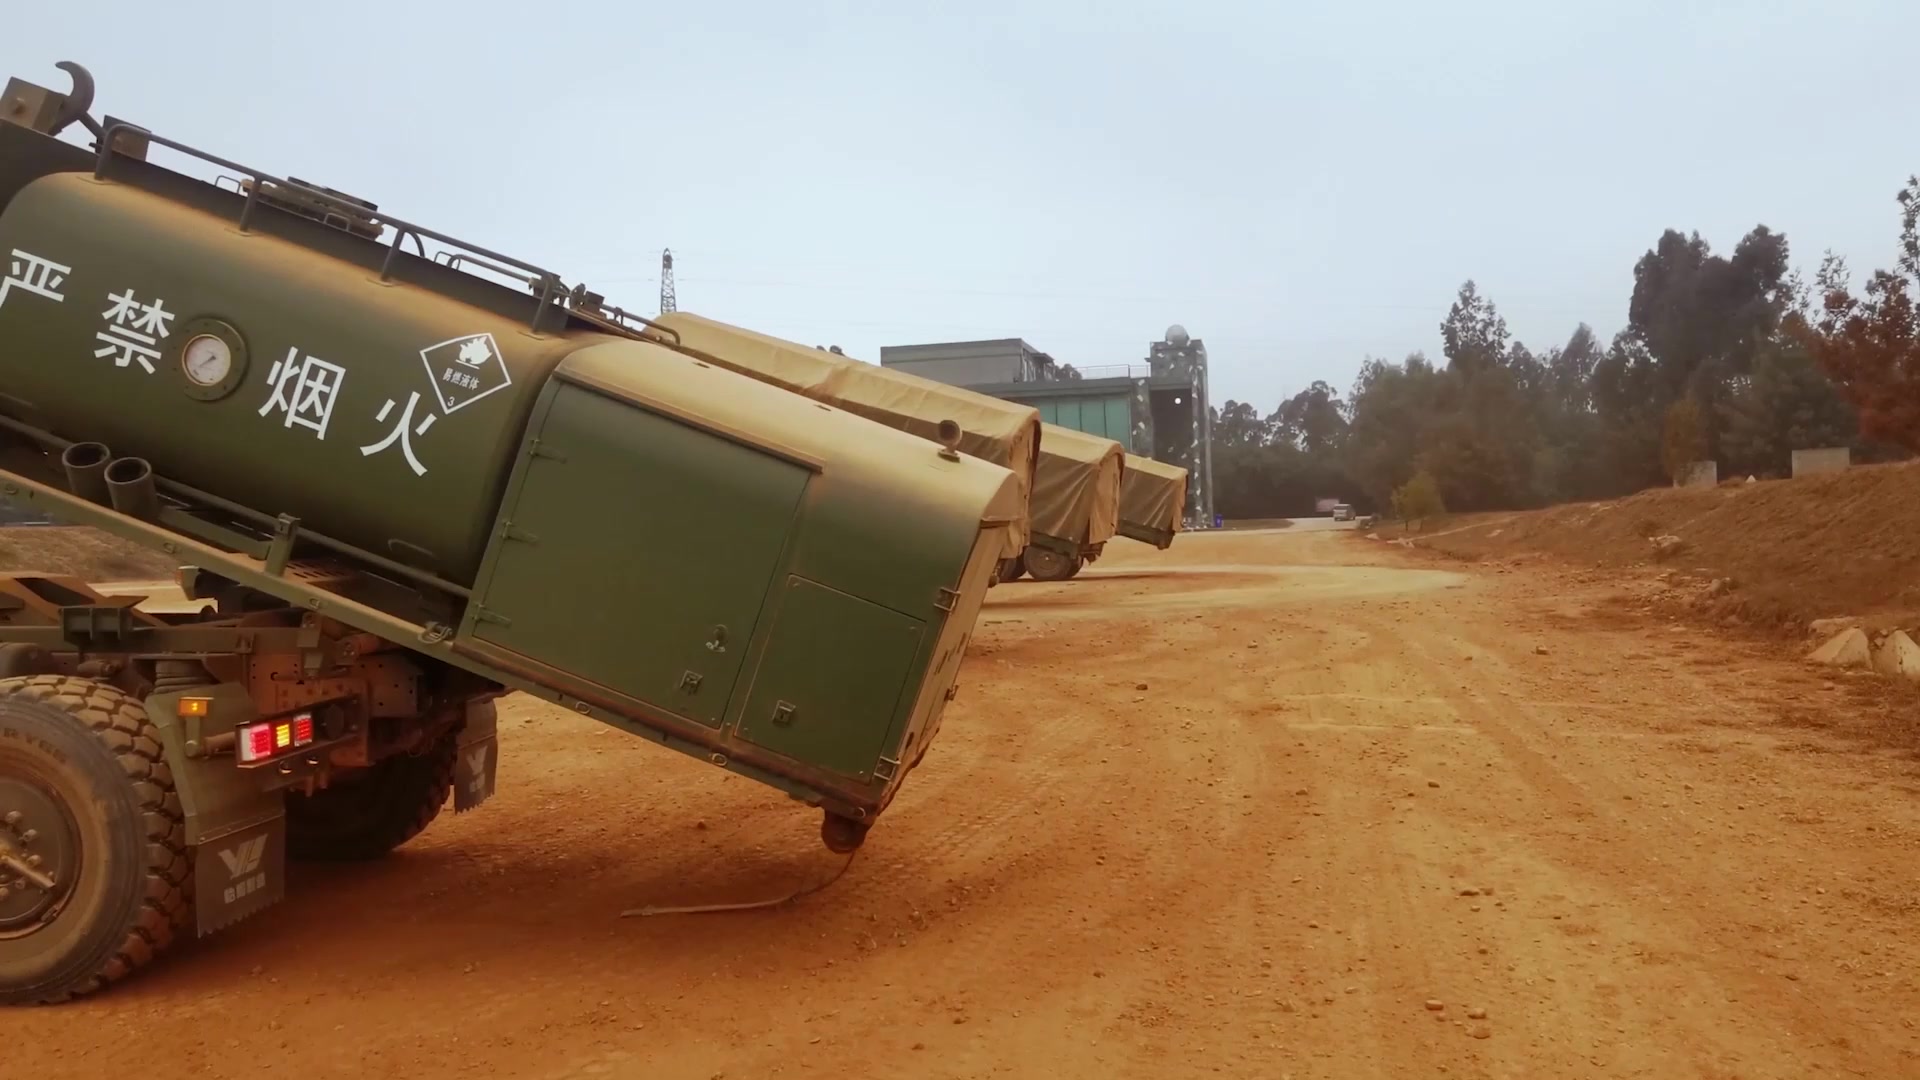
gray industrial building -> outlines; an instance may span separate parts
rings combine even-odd
[[[1004,399],[1034,406],[1048,423],[1114,439],[1131,452],[1188,469],[1187,528],[1210,528],[1215,522],[1206,350],[1203,343],[1176,324],[1148,347],[1145,362],[1076,369],[1060,363],[1021,338],[1009,338],[882,347],[880,357],[882,366]]]

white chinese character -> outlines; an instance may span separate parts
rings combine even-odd
[[[289,348],[286,358],[273,364],[268,377],[273,391],[268,402],[258,410],[262,417],[279,408],[285,413],[284,426],[289,429],[297,425],[313,430],[319,439],[324,439],[345,374],[344,368],[311,356],[301,356],[299,348]]]
[[[60,291],[71,268],[19,249],[12,249],[8,277],[0,281],[0,306],[4,304],[9,293],[14,287],[57,302],[64,302],[64,296]]]
[[[411,445],[411,436],[424,435],[438,418],[438,414],[430,412],[416,425],[411,424],[421,395],[417,392],[410,392],[408,401],[393,430],[382,440],[372,445],[359,447],[363,456],[370,456],[389,447],[398,441],[409,465],[417,477],[428,470],[417,458]],[[388,398],[376,418],[377,424],[386,422],[396,403]]]
[[[124,368],[137,361],[148,374],[156,373],[152,361],[160,358],[160,351],[153,346],[170,334],[169,325],[175,314],[165,310],[163,300],[156,299],[150,304],[140,304],[129,289],[121,294],[108,294],[113,306],[102,313],[102,318],[111,322],[107,329],[96,333],[96,339],[104,344],[93,354],[98,358],[115,357],[115,366]]]

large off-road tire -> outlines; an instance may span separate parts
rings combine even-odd
[[[1050,582],[1067,580],[1078,573],[1080,557],[1066,555],[1037,544],[1028,547],[1022,556],[1026,572],[1036,580]]]
[[[1013,557],[1000,560],[998,564],[997,582],[1008,582],[1016,580],[1025,573],[1025,565],[1020,557]]]
[[[352,777],[334,783],[309,795],[297,791],[287,795],[287,852],[293,860],[322,862],[363,861],[381,858],[420,833],[438,816],[451,791],[456,760],[455,737],[449,732],[421,754],[390,757]]]
[[[0,889],[0,1004],[54,1003],[90,993],[145,966],[170,944],[189,916],[192,860],[185,841],[184,819],[159,739],[138,699],[94,680],[53,675],[0,679]]]

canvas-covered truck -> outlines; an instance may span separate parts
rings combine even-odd
[[[737,372],[835,406],[926,439],[937,439],[942,423],[956,423],[960,434],[957,450],[1010,469],[1017,478],[1021,503],[1019,517],[1004,528],[1003,558],[1017,558],[1030,542],[1030,519],[1027,508],[1041,447],[1039,410],[846,357],[684,311],[661,314],[642,330],[661,344]]]
[[[963,434],[958,450],[1012,468],[1020,477],[1027,510],[1017,528],[1009,528],[997,580],[1011,580],[1025,573],[1046,581],[1071,579],[1117,531],[1125,452],[1118,442],[1040,422],[1038,410],[685,312],[662,314],[649,330],[663,345],[925,437],[942,421],[956,422]]]
[[[1118,528],[1120,496],[1124,475],[1124,450],[1117,441],[1043,422],[1040,454],[1031,506],[1033,540],[1019,558],[1002,563],[1000,580],[1013,580],[1024,574],[1043,581],[1062,581],[1075,577],[1085,565],[1097,559]]]
[[[640,321],[543,269],[380,213],[374,204],[228,162],[122,122],[90,117],[91,78],[63,63],[76,84],[66,95],[15,79],[0,102],[0,498],[165,554],[199,613],[165,614],[68,578],[0,576],[0,1002],[50,1002],[89,992],[146,964],[180,932],[210,933],[279,899],[287,860],[377,858],[420,832],[450,799],[458,812],[487,800],[497,777],[496,699],[516,690],[777,788],[823,813],[822,838],[836,852],[855,850],[935,738],[1021,491],[1011,471],[955,451],[957,429],[932,443],[644,340]],[[158,148],[230,185],[151,164]],[[93,150],[55,137],[75,123],[94,131]]]
[[[1120,535],[1166,550],[1180,530],[1187,489],[1187,470],[1151,458],[1127,454],[1120,496],[1117,531]]]

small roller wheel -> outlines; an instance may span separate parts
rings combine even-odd
[[[1069,556],[1039,545],[1031,545],[1024,551],[1023,558],[1026,571],[1036,580],[1052,582],[1068,580],[1078,572],[1079,557]]]
[[[870,822],[858,821],[832,812],[824,815],[821,832],[823,842],[828,849],[837,854],[850,854],[862,846],[871,826]]]
[[[56,1003],[96,991],[148,964],[170,944],[190,912],[191,866],[183,815],[157,734],[138,700],[116,688],[85,678],[43,675],[0,680],[0,1004]]]
[[[382,858],[423,831],[440,813],[452,789],[457,749],[453,733],[447,733],[419,756],[403,754],[387,758],[352,776],[342,778],[310,795],[292,791],[286,797],[288,857],[301,861],[327,862],[366,861]]]

